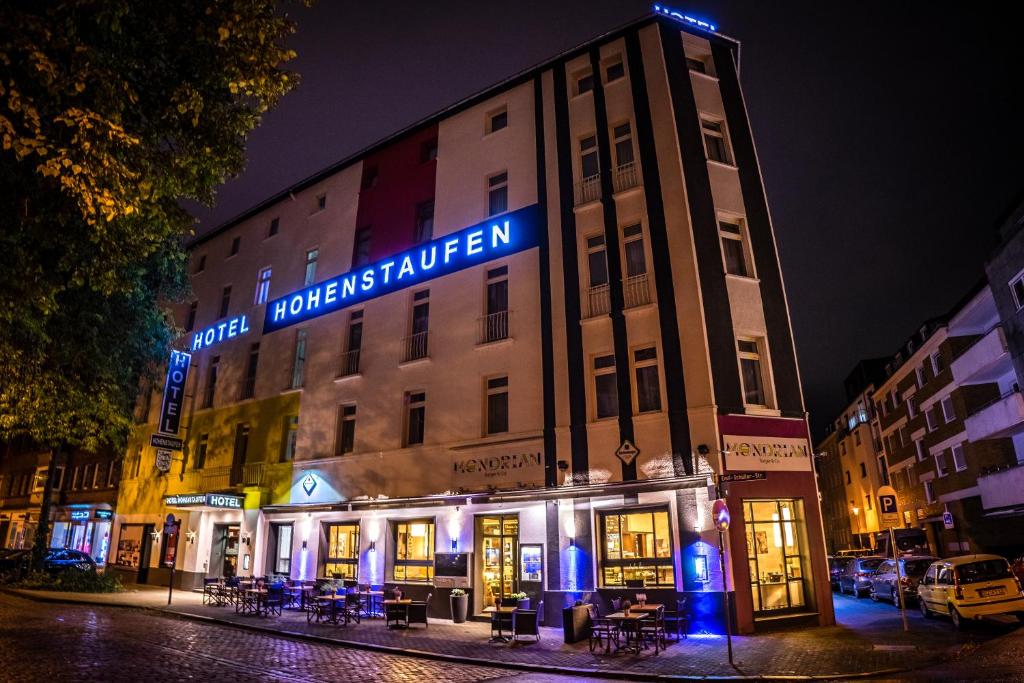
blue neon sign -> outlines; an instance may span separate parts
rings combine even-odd
[[[197,351],[219,342],[249,332],[247,316],[243,314],[216,324],[195,333],[192,344],[191,351]]]
[[[676,10],[655,4],[654,9],[655,12],[678,20],[693,26],[697,28],[713,32],[717,31],[717,27],[709,22],[686,15]]]
[[[537,246],[540,238],[540,206],[532,205],[428,242],[417,247],[273,300],[267,304],[263,330],[264,334],[339,310],[349,306],[404,289],[430,279],[456,272],[472,266]]]

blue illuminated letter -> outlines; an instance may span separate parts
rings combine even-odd
[[[362,281],[361,288],[363,291],[367,291],[371,289],[374,285],[374,272],[372,268],[363,272],[362,277]]]
[[[421,266],[424,271],[432,269],[434,267],[436,260],[436,246],[429,247],[430,257],[429,265],[427,262],[427,249],[425,248],[421,253]]]
[[[467,245],[466,252],[467,256],[475,255],[481,252],[483,248],[482,245],[483,230],[477,230],[467,234]]]
[[[407,273],[412,276],[414,273],[410,257],[406,255],[402,260],[401,266],[397,278],[400,280]]]

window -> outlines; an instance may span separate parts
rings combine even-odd
[[[272,274],[272,268],[268,266],[260,270],[258,274],[254,303],[256,305],[264,304],[268,300],[270,283]]]
[[[904,425],[899,427],[897,431],[899,445],[901,448],[909,442],[909,438],[907,434],[906,426]]]
[[[296,389],[302,387],[304,382],[304,368],[306,357],[307,333],[305,329],[297,330],[290,389]]]
[[[938,427],[938,420],[936,414],[938,410],[936,406],[933,406],[926,410],[925,413],[927,428],[929,432],[935,431]]]
[[[603,586],[641,587],[674,587],[674,573],[670,524],[668,510],[663,508],[601,512],[599,516],[601,540],[601,580]]]
[[[594,87],[594,79],[593,74],[589,72],[585,72],[577,75],[576,80],[576,95],[580,95],[592,91]]]
[[[885,456],[883,455],[877,458],[877,466],[883,485],[890,485],[890,478],[887,464]]]
[[[222,296],[218,318],[225,318],[228,314],[230,303],[232,286],[228,285],[223,288],[222,292]]]
[[[613,354],[595,357],[593,362],[594,372],[596,417],[600,419],[618,416],[618,397],[615,358]]]
[[[945,477],[948,473],[948,465],[946,457],[946,453],[944,450],[934,455],[935,467],[937,477]]]
[[[765,384],[761,361],[760,344],[756,339],[737,339],[745,404],[752,406],[767,406],[767,399],[764,386]]]
[[[213,356],[210,361],[210,365],[208,370],[206,388],[204,395],[202,407],[207,408],[212,407],[214,399],[217,380],[220,356]]]
[[[930,359],[933,371],[933,375],[937,377],[941,373],[944,368],[944,360],[940,352],[937,351],[930,355]]]
[[[637,224],[623,228],[623,247],[625,258],[626,277],[637,277],[646,274],[646,262],[643,239],[643,233],[641,225]]]
[[[860,462],[859,465],[861,478],[866,478],[868,473],[867,472],[866,464],[864,462]]]
[[[918,414],[918,410],[917,406],[916,397],[911,396],[906,399],[906,406],[908,418],[912,419]]]
[[[276,217],[271,220],[269,224],[267,237],[272,237],[278,234],[279,230],[279,218]]]
[[[605,70],[606,78],[606,82],[612,82],[624,77],[624,66],[621,60],[617,58],[616,60],[608,65]]]
[[[803,516],[803,501],[794,499],[756,500],[743,500],[750,582],[752,586],[754,613],[760,613],[802,607],[806,604],[806,589],[804,578],[810,566],[810,559],[804,547],[807,536]]]
[[[701,120],[701,126],[706,149],[706,155],[709,160],[731,165],[731,159],[727,142],[724,122],[720,120],[714,120],[703,118]]]
[[[873,497],[869,494],[865,494],[865,506],[866,510],[873,510]]]
[[[508,207],[508,176],[507,172],[503,172],[493,176],[488,179],[488,215],[492,216],[507,211]]]
[[[1024,308],[1024,272],[1022,272],[1009,282],[1009,287],[1011,291],[1017,310]]]
[[[416,208],[416,219],[414,235],[414,242],[419,243],[429,241],[433,235],[434,210],[435,200],[431,200],[419,204]]]
[[[634,351],[634,362],[636,382],[637,404],[638,413],[661,411],[659,375],[657,361],[657,350],[655,346]]]
[[[242,476],[243,468],[247,458],[248,446],[250,431],[250,425],[247,423],[237,423],[236,428],[232,461],[230,480],[231,485],[242,484]]]
[[[945,422],[948,423],[953,421],[956,417],[952,399],[950,395],[940,400],[940,404]]]
[[[368,190],[374,188],[378,182],[379,176],[378,166],[373,165],[364,166],[361,182],[361,190]]]
[[[580,142],[581,167],[581,177],[585,179],[593,178],[599,175],[599,160],[596,136],[592,135],[581,139]]]
[[[746,251],[744,241],[742,224],[739,220],[731,219],[720,219],[718,222],[721,245],[726,273],[743,277],[750,277],[750,272],[747,263]]]
[[[356,229],[354,241],[352,265],[353,269],[364,266],[370,262],[370,255],[372,231],[371,226],[365,226]]]
[[[392,576],[395,581],[414,582],[430,582],[433,577],[434,543],[434,521],[429,519],[395,522],[393,526],[396,551]]]
[[[956,472],[960,472],[967,469],[967,464],[964,443],[953,446],[951,450],[953,463]]]
[[[202,433],[199,437],[196,448],[194,463],[194,469],[199,470],[205,468],[208,447],[209,437],[208,433]]]
[[[255,391],[255,384],[259,359],[260,345],[258,342],[251,344],[247,363],[246,372],[241,394],[241,400],[253,398]]]
[[[421,163],[426,163],[435,160],[438,154],[438,142],[437,138],[433,138],[421,144],[421,152],[420,157]]]
[[[925,375],[923,366],[919,366],[915,368],[915,377],[917,386],[919,389],[923,387],[925,383]]]
[[[589,277],[589,286],[592,288],[608,284],[609,280],[607,263],[605,249],[605,239],[603,235],[597,235],[587,238],[587,257]]]
[[[340,371],[339,376],[347,376],[359,374],[359,366],[363,325],[363,310],[358,310],[350,313],[346,348],[342,355]]]
[[[429,297],[430,289],[425,289],[413,294],[410,329],[412,334],[407,338],[403,362],[411,361],[428,357],[429,317]]]
[[[486,314],[480,342],[485,343],[508,338],[509,334],[508,314],[509,298],[508,266],[502,266],[487,270],[486,296]]]
[[[331,524],[326,526],[326,535],[327,543],[325,567],[324,572],[326,576],[337,579],[356,579],[358,574],[359,544],[359,523],[347,523],[345,524]]]
[[[406,392],[405,396],[406,412],[406,433],[405,446],[410,446],[424,443],[425,427],[425,392]]]
[[[855,445],[861,445],[861,438],[859,430],[855,431],[854,432],[854,437]]]
[[[240,249],[240,236],[235,236],[233,239],[230,247],[229,256],[233,256],[238,254]]]
[[[116,485],[117,471],[117,466],[115,461],[110,461],[108,465],[106,485],[107,488],[111,488]],[[63,469],[61,469],[61,477],[63,480]]]
[[[194,329],[196,320],[197,313],[198,301],[194,301],[190,303],[185,328],[186,333]]]
[[[925,458],[923,443],[921,439],[914,440],[914,443],[917,462],[923,462]]]
[[[203,254],[199,256],[193,271],[193,274],[197,274],[201,273],[205,270],[206,262],[206,256],[207,255]]]
[[[306,255],[304,277],[304,286],[307,287],[313,284],[315,280],[317,264],[319,253],[319,248],[314,248],[307,250]]]
[[[850,470],[846,470],[845,472],[845,476],[846,484],[848,485],[852,483]]]
[[[929,504],[935,503],[936,499],[934,491],[933,482],[930,480],[924,482],[924,487],[926,502]]]
[[[501,110],[488,114],[487,120],[486,133],[488,134],[496,132],[505,128],[508,126],[508,115],[507,108],[500,109]]]
[[[354,438],[356,422],[356,405],[341,405],[338,409],[335,446],[335,455],[337,456],[353,452],[354,448]]]
[[[509,432],[509,413],[508,376],[489,378],[486,382],[486,427],[485,431],[487,435]]]
[[[290,524],[272,524],[274,533],[271,535],[275,537],[275,560],[273,570],[277,574],[286,576],[290,575],[291,565],[292,539],[293,526]]]
[[[281,462],[287,462],[293,461],[296,453],[298,427],[299,423],[299,419],[297,415],[289,415],[284,418],[284,422],[282,438],[282,443]]]
[[[702,59],[687,57],[686,59],[686,63],[689,70],[704,74],[707,74],[707,63]]]
[[[317,195],[315,205],[315,211],[322,211],[326,208],[327,204],[327,196],[325,192],[321,194]]]
[[[629,122],[613,127],[613,144],[615,153],[615,157],[617,166],[621,167],[634,161],[634,152],[632,143],[631,126]]]

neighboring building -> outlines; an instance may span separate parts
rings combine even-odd
[[[851,523],[851,513],[845,502],[846,498],[845,486],[843,482],[843,470],[838,443],[837,432],[832,424],[826,427],[827,436],[816,447],[815,462],[824,532],[827,550],[829,554],[854,547]]]
[[[453,106],[294,186],[192,242],[189,257],[195,299],[178,310],[191,362],[181,426],[186,451],[165,476],[154,471],[158,411],[132,438],[118,506],[112,561],[135,580],[167,581],[159,560],[175,552],[183,585],[226,574],[284,574],[299,578],[334,576],[369,584],[401,584],[411,597],[433,593],[432,615],[447,616],[452,573],[465,573],[475,612],[519,589],[544,602],[549,623],[560,623],[562,607],[585,595],[599,601],[641,589],[662,603],[690,595],[696,628],[720,629],[722,580],[707,485],[711,473],[769,472],[767,477],[728,483],[730,564],[739,632],[754,632],[762,620],[795,617],[834,622],[806,419],[776,245],[738,79],[736,41],[661,13],[635,21]],[[182,521],[181,536],[168,549],[158,531],[169,513]]]

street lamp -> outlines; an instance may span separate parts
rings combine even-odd
[[[862,524],[859,516],[860,508],[854,505],[851,505],[851,509],[857,521],[856,527],[857,531],[858,539],[858,547],[862,547]]]

